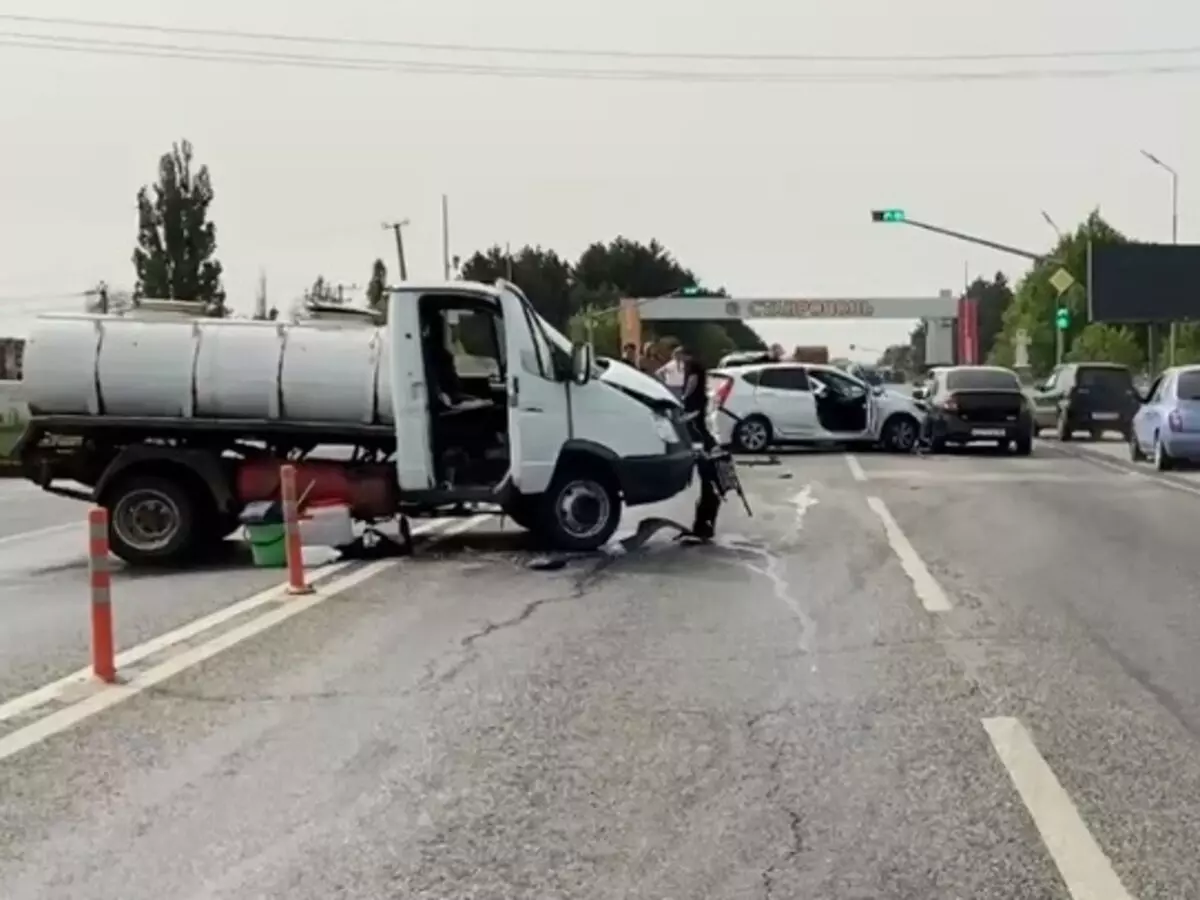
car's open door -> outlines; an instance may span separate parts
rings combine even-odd
[[[435,486],[430,439],[430,413],[417,298],[410,293],[395,290],[389,298],[387,335],[383,345],[384,358],[379,362],[389,367],[394,422],[397,444],[396,461],[398,485],[402,491],[430,490]]]

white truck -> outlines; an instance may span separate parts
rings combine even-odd
[[[517,286],[502,281],[493,286],[467,282],[400,286],[389,293],[387,325],[310,322],[297,324],[170,317],[161,319],[70,314],[43,316],[36,322],[25,351],[24,386],[32,420],[16,448],[25,476],[48,491],[102,505],[110,511],[110,546],[129,564],[180,564],[201,556],[236,530],[245,505],[279,497],[279,469],[285,460],[297,465],[299,490],[311,501],[339,499],[362,521],[473,513],[494,506],[559,549],[594,549],[610,539],[625,507],[662,501],[686,489],[694,475],[693,447],[677,398],[660,383],[622,363],[594,359],[591,346],[572,343],[539,316]]]

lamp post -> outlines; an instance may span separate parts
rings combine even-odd
[[[1141,154],[1153,164],[1167,172],[1171,176],[1172,192],[1172,244],[1178,244],[1178,193],[1179,179],[1178,172],[1172,167],[1153,154],[1143,149]],[[1173,320],[1170,325],[1168,361],[1171,366],[1175,365],[1177,333],[1177,325]]]

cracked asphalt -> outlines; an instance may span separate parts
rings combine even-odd
[[[1029,460],[982,454],[928,458],[860,455],[861,479],[841,454],[800,454],[743,470],[756,517],[725,507],[717,546],[683,547],[662,536],[607,564],[577,559],[558,571],[537,571],[512,533],[463,534],[0,765],[0,896],[7,900],[202,900],[374,898],[794,898],[798,900],[1071,898],[1044,835],[981,724],[989,716],[1019,718],[1132,898],[1200,898],[1200,742],[1200,559],[1191,548],[1200,522],[1200,497],[1040,446]],[[953,608],[931,614],[866,497],[881,498]],[[686,521],[686,502],[666,510]]]

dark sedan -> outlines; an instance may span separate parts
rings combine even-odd
[[[918,396],[928,407],[924,436],[926,445],[936,453],[949,445],[963,445],[976,442],[994,442],[1002,448],[1010,447],[1019,455],[1030,455],[1035,431],[1033,413],[1016,373],[1000,367],[962,366],[936,369],[927,387]]]

